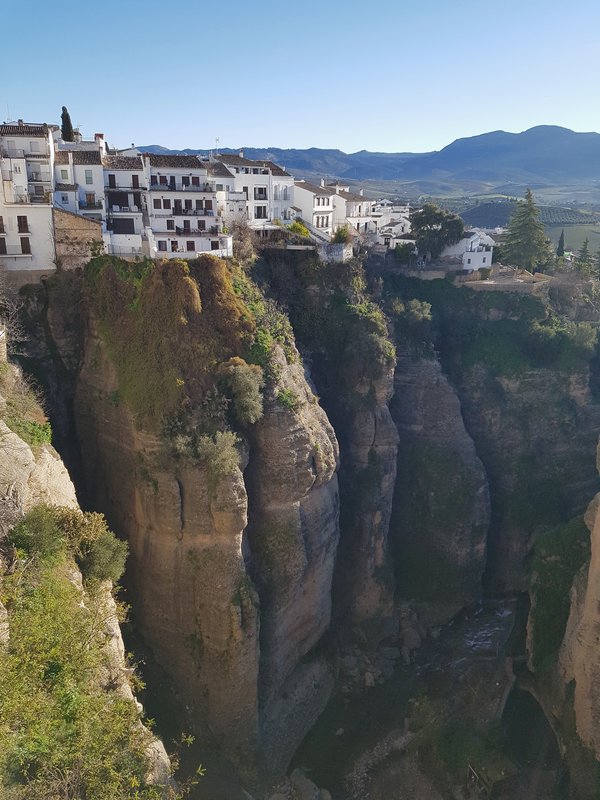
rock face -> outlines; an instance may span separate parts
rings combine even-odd
[[[398,470],[390,535],[394,547],[398,580],[397,592],[403,597],[418,602],[421,618],[431,623],[445,621],[464,606],[472,603],[480,596],[490,514],[489,492],[485,471],[463,422],[459,398],[443,373],[438,360],[399,355],[395,376],[395,392],[390,411],[399,431]]]
[[[521,590],[526,587],[524,559],[530,549],[536,526],[555,522],[581,513],[599,486],[594,467],[596,442],[600,431],[600,408],[592,402],[587,369],[565,372],[547,369],[528,370],[512,378],[486,375],[482,366],[475,368],[462,378],[458,387],[466,428],[473,439],[488,476],[491,499],[491,521],[488,544],[487,588],[492,591]]]
[[[4,533],[20,517],[37,505],[42,504],[78,508],[75,489],[66,469],[56,451],[49,445],[40,445],[33,449],[14,433],[0,419],[0,534]],[[103,684],[107,691],[114,691],[130,699],[135,700],[128,678],[129,671],[126,665],[125,651],[117,616],[117,610],[108,581],[103,588],[104,625],[106,662]],[[157,783],[167,783],[170,778],[170,763],[161,740],[154,739],[151,745],[150,760],[152,767],[152,780]],[[4,607],[0,603],[0,643],[7,641],[10,634],[9,618]],[[85,598],[81,575],[74,564],[69,579],[81,590],[83,603]]]
[[[328,699],[334,681],[330,665],[314,649],[330,624],[331,583],[338,536],[337,443],[333,431],[298,365],[288,365],[280,353],[278,383],[251,437],[248,467],[213,484],[203,467],[168,456],[158,436],[138,431],[127,409],[113,401],[118,386],[107,350],[91,320],[75,396],[77,430],[94,506],[103,509],[114,527],[129,539],[131,551],[131,578],[136,622],[160,664],[166,669],[189,712],[192,728],[204,735],[203,720],[224,750],[241,766],[262,761],[269,771],[282,769]],[[292,391],[297,407],[285,408],[277,400],[278,392]]]
[[[559,657],[559,668],[564,684],[575,681],[574,704],[576,730],[582,742],[594,752],[596,758],[600,760],[600,696],[597,689],[600,684],[600,658],[598,647],[600,636],[600,495],[596,495],[589,508],[585,518],[591,537],[591,560],[577,575],[571,589],[571,603],[569,619]]]

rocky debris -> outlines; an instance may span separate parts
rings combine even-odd
[[[307,776],[302,768],[295,768],[289,777],[282,781],[278,787],[276,793],[269,796],[268,800],[332,800],[332,796],[328,790],[319,787],[311,780]]]
[[[393,730],[385,736],[373,747],[364,753],[355,761],[354,765],[345,782],[346,787],[350,800],[366,800],[369,796],[367,789],[369,781],[369,773],[392,753],[399,753],[403,752],[413,737],[412,733],[401,730]]]

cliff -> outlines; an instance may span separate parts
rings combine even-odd
[[[47,743],[41,767],[36,766],[36,749],[43,746],[43,736],[61,737],[62,711],[54,718],[53,681],[59,684],[59,675],[72,669],[71,690],[78,693],[81,705],[100,691],[99,706],[116,698],[129,728],[123,730],[118,747],[121,754],[128,752],[145,771],[138,786],[170,782],[170,763],[163,746],[140,722],[141,707],[134,697],[130,676],[132,671],[126,659],[111,582],[103,577],[87,584],[72,555],[63,556],[63,538],[68,528],[61,529],[54,523],[59,517],[72,530],[90,522],[80,513],[74,487],[59,455],[47,441],[47,425],[36,397],[18,369],[6,363],[0,364],[0,521],[0,586],[5,605],[0,604],[2,654],[0,660],[3,712],[1,737],[3,750],[1,772],[4,786],[21,785],[34,792],[38,780],[49,790],[64,791],[62,782],[74,781],[77,772],[79,785],[93,796],[96,777],[91,774],[97,763],[91,751],[86,768],[77,767],[79,741],[67,742],[60,753]],[[71,661],[73,643],[68,641],[77,626],[80,635],[96,620],[86,651]],[[107,764],[115,757],[109,736],[97,746],[99,755]],[[72,707],[71,724],[86,725],[86,714]],[[15,781],[14,747],[20,748],[22,775]],[[37,686],[36,666],[46,670],[44,688]],[[21,704],[21,687],[25,690],[26,707]],[[23,726],[19,742],[15,738],[19,724]],[[121,777],[125,778],[129,770],[123,767]],[[81,742],[87,737],[79,728]],[[26,660],[22,658],[21,648],[25,648]],[[38,718],[27,719],[30,712]],[[51,680],[49,670],[57,677]]]

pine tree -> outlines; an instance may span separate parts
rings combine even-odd
[[[578,252],[575,258],[575,268],[581,273],[585,275],[591,275],[595,270],[594,260],[589,250],[589,240],[586,236],[586,238]]]
[[[67,108],[63,105],[61,116],[61,134],[63,141],[68,142],[74,141],[74,134],[70,116]]]
[[[564,257],[565,248],[564,247],[564,229],[562,229],[559,239],[558,244],[556,251],[556,257],[560,258]]]
[[[534,272],[536,268],[546,265],[552,261],[552,253],[551,244],[545,233],[544,227],[540,220],[540,213],[534,201],[532,191],[528,188],[524,200],[518,203],[515,211],[509,222],[506,236],[503,243],[506,263]]]

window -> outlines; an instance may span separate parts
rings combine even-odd
[[[5,232],[4,225],[3,217],[1,215],[0,218],[0,233],[4,233]]]
[[[267,191],[266,187],[254,187],[254,200],[267,200]]]
[[[18,232],[25,233],[29,232],[27,216],[17,216]]]
[[[188,176],[182,176],[182,180],[181,178],[183,188],[184,187],[186,187],[190,185],[190,177]]]
[[[116,175],[112,174],[108,174],[108,187],[111,188],[116,188]]]
[[[471,260],[469,257],[467,260],[467,264],[471,265],[469,264],[471,264]]]
[[[161,200],[160,198],[154,198],[153,201],[153,208],[156,209],[161,209],[162,205]]]
[[[224,188],[223,184],[216,184],[216,191],[223,191],[224,189]]]
[[[167,242],[164,240],[159,240],[157,244],[158,244],[158,251],[165,252],[167,251]]]
[[[171,209],[171,200],[169,199],[163,199],[163,209]]]
[[[190,199],[185,199],[184,202],[184,206],[186,210],[191,210],[192,208],[192,200]]]
[[[486,263],[486,257],[483,257],[483,263]]]
[[[200,181],[199,176],[192,176],[191,181],[192,185],[194,186],[198,186],[200,185]]]
[[[256,206],[255,209],[255,219],[267,219],[267,207],[265,206]]]
[[[6,240],[0,238],[0,255],[6,255],[7,253]]]
[[[151,185],[155,186],[158,185],[158,179],[156,175],[151,175]]]
[[[205,210],[210,211],[212,211],[213,207],[212,200],[208,199],[205,202]]]
[[[206,225],[205,220],[198,220],[197,223],[198,230],[204,230],[206,229]]]
[[[20,240],[21,246],[21,250],[22,254],[31,254],[30,241],[28,237],[21,237]]]
[[[159,176],[159,181],[160,185],[167,185],[167,177],[165,176]]]
[[[60,172],[61,180],[68,180],[69,176],[69,173],[67,169],[61,169]]]
[[[191,252],[195,251],[195,242],[193,241],[186,241],[186,251]]]
[[[174,231],[175,229],[175,224],[174,220],[168,219],[166,222],[166,226],[167,230]]]
[[[139,185],[139,176],[133,173],[132,178],[132,188],[136,189],[140,188]]]
[[[69,201],[68,194],[61,193],[61,201],[63,204],[67,204]]]
[[[219,248],[219,241],[217,240],[211,240],[211,250],[218,250]]]
[[[85,184],[89,185],[93,183],[93,173],[91,169],[86,169],[85,172]]]
[[[195,206],[196,210],[202,210],[203,206],[203,201],[199,199],[196,199],[195,202]]]

